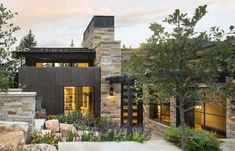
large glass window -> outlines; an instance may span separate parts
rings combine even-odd
[[[40,68],[43,67],[89,67],[89,63],[61,63],[55,62],[51,62],[49,63],[36,63],[36,67]]]
[[[221,94],[213,92],[205,92],[205,103],[198,105],[197,104],[194,108],[194,125],[195,129],[199,130],[204,129],[216,132],[218,135],[219,136],[224,137],[226,133],[226,108],[225,99]]]
[[[79,110],[85,115],[91,115],[93,110],[93,87],[86,87],[88,86],[80,87],[73,87],[68,86],[64,87],[64,114],[68,114],[77,110]]]
[[[150,100],[150,119],[152,119],[167,125],[170,125],[170,103],[165,101],[164,102],[159,99],[160,98],[155,97]]]

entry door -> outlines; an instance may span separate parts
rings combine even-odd
[[[133,107],[132,105],[133,111],[133,117],[132,124],[134,125],[141,124],[142,126],[143,122],[143,103],[141,102],[135,103],[135,96],[138,95],[138,96],[142,95],[142,91],[139,91],[133,90]],[[128,120],[128,85],[126,84],[122,84],[121,87],[121,124],[123,125],[127,124]]]

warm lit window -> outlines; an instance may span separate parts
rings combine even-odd
[[[38,68],[43,67],[43,64],[41,63],[36,63],[36,67]]]
[[[64,113],[67,114],[68,114],[77,110],[80,110],[82,114],[88,115],[92,114],[93,94],[93,89],[92,87],[88,87],[84,86],[85,87],[71,87],[67,86],[69,87],[64,87]]]
[[[156,98],[150,100],[150,118],[157,121],[167,125],[170,125],[170,103],[168,102],[164,102],[160,100],[160,99],[156,97]]]
[[[226,108],[225,99],[221,94],[213,92],[205,92],[205,103],[198,105],[197,104],[194,108],[194,125],[195,129],[201,130],[199,129],[204,129],[216,132],[219,136],[225,136],[226,130]]]
[[[77,67],[89,67],[89,64],[87,63],[78,63]]]

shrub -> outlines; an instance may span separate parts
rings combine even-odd
[[[193,131],[193,135],[191,136],[189,136],[187,143],[187,147],[186,145],[187,150],[192,151],[199,151],[197,150],[204,151],[221,151],[220,146],[222,143],[222,141],[218,140],[215,135],[215,134],[208,131]]]
[[[57,115],[48,115],[47,118],[47,120],[57,119]]]
[[[146,139],[143,133],[139,132],[135,132],[134,134],[133,132],[133,141],[140,142],[138,143],[142,143],[145,141],[143,140],[147,140]]]
[[[56,117],[60,123],[65,123],[70,124],[77,123],[82,117],[82,115],[78,109],[77,111],[70,113],[72,114],[66,115],[57,115]]]
[[[187,128],[186,129],[186,134],[187,138],[186,143],[186,147],[187,151],[221,151],[220,146],[222,143],[222,141],[218,140],[215,135],[214,133],[207,131],[197,131],[193,129]],[[165,139],[171,142],[172,142],[179,147],[181,147],[181,133],[179,128],[173,127],[169,127],[171,128],[168,128],[165,134]]]
[[[35,131],[32,135],[32,143],[34,144],[47,143],[45,144],[57,145],[59,141],[63,140],[62,139],[60,136],[55,133],[50,133],[42,134],[42,132]]]

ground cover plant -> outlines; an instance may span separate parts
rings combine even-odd
[[[186,143],[186,150],[189,151],[221,151],[220,146],[222,143],[223,142],[218,139],[217,139],[215,134],[211,132],[203,130],[201,131],[197,131],[193,129],[187,128],[186,129],[186,134],[187,138]],[[165,139],[173,143],[179,147],[181,148],[182,146],[181,135],[180,128],[175,127],[171,127],[169,128],[168,128],[165,134]]]

